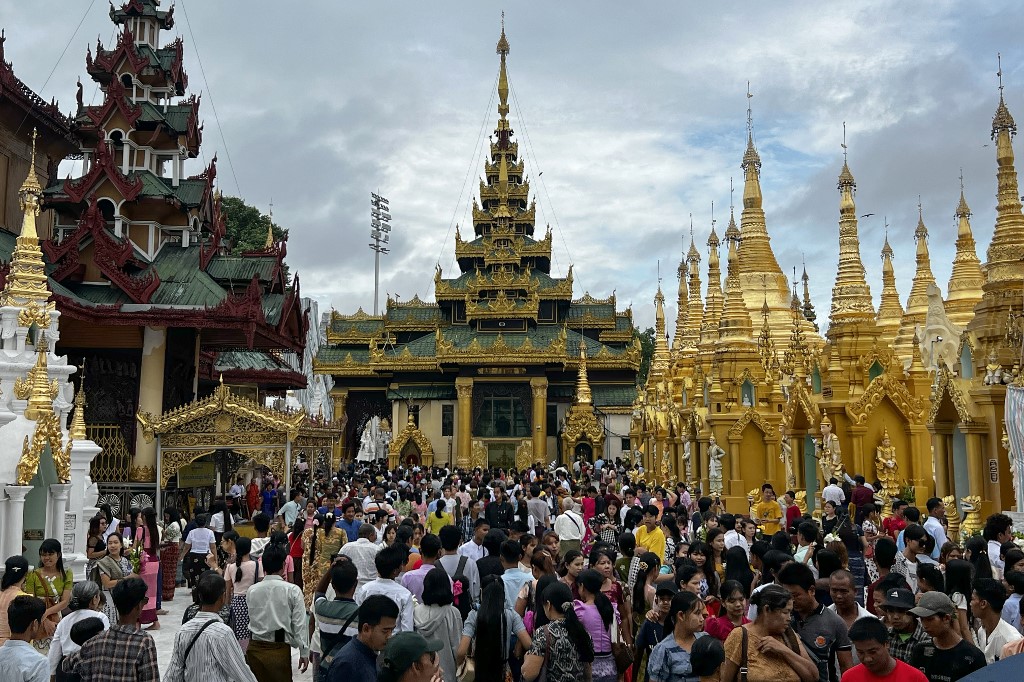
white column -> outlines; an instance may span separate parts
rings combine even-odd
[[[291,490],[291,476],[292,466],[291,462],[292,458],[292,441],[288,438],[286,441],[285,454],[285,468],[286,470],[284,474],[285,486],[290,500]]]
[[[26,486],[9,485],[4,487],[4,491],[8,496],[7,507],[5,515],[5,539],[4,556],[8,557],[23,554],[24,512],[25,499],[27,495],[34,487]]]
[[[172,174],[172,187],[178,187],[180,182],[180,171],[181,169],[179,160],[179,156],[177,153],[171,158]]]
[[[58,539],[66,551],[73,551],[74,536],[69,534],[71,530],[65,531],[65,513],[68,508],[68,502],[71,484],[53,484],[49,485],[48,510],[48,519],[49,527],[47,531],[47,537]]]
[[[70,457],[71,480],[68,497],[68,510],[64,513],[62,524],[66,522],[69,530],[63,531],[63,524],[61,534],[54,536],[63,539],[65,535],[73,535],[73,549],[69,552],[68,545],[64,543],[63,553],[65,565],[71,567],[76,581],[86,579],[84,572],[86,561],[86,535],[89,520],[99,511],[94,505],[95,500],[86,500],[86,494],[91,463],[102,449],[91,440],[73,441]]]

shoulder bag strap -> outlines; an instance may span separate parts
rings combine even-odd
[[[748,630],[740,625],[742,631],[741,650],[741,664],[739,670],[740,682],[747,682],[748,668]]]
[[[452,579],[455,580],[459,580],[465,577],[464,574],[464,569],[469,558],[462,554],[458,563],[456,572]]]
[[[218,619],[210,619],[202,625],[197,633],[189,643],[184,652],[182,659],[182,665],[183,673],[189,661],[188,657],[191,651],[204,630],[215,623]]]

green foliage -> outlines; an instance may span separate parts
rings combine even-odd
[[[271,221],[269,216],[263,213],[256,207],[247,205],[243,200],[237,197],[224,196],[221,201],[226,218],[226,235],[230,241],[232,254],[236,255],[246,251],[260,250],[265,248],[268,230]],[[281,241],[289,232],[275,223],[273,227],[275,241]]]
[[[633,332],[634,338],[639,338],[641,346],[641,361],[639,371],[637,377],[637,382],[639,386],[645,386],[654,351],[655,339],[655,328],[649,327],[642,332],[637,328],[634,327]]]

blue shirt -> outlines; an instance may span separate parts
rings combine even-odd
[[[345,520],[344,517],[340,517],[336,522],[336,527],[345,531],[347,536],[348,542],[355,542],[358,538],[359,529],[363,522],[358,520],[353,519],[351,523]]]
[[[699,682],[699,677],[694,675],[690,658],[690,653],[681,648],[676,642],[673,634],[669,633],[662,641],[655,646],[650,655],[648,665],[648,679],[652,682]],[[705,632],[695,632],[695,639],[704,636]]]
[[[517,568],[509,568],[504,571],[501,577],[504,585],[506,608],[514,609],[520,592],[523,586],[533,578],[532,574]]]
[[[49,682],[50,674],[50,668],[47,658],[35,650],[31,644],[20,640],[8,640],[0,649],[0,679],[4,680],[32,682]]]
[[[355,636],[342,648],[332,662],[327,673],[327,682],[346,682],[350,680],[377,680],[377,671],[376,667],[377,655]]]
[[[1012,594],[1005,602],[1001,614],[1001,618],[1015,628],[1018,632],[1022,631],[1021,614],[1020,607],[1022,596],[1018,594]]]

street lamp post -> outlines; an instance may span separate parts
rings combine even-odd
[[[389,253],[390,249],[385,246],[389,241],[389,234],[391,230],[390,222],[391,218],[388,199],[371,192],[371,231],[370,235],[372,242],[368,245],[375,253],[375,271],[373,313],[375,317],[378,313],[380,255]]]

